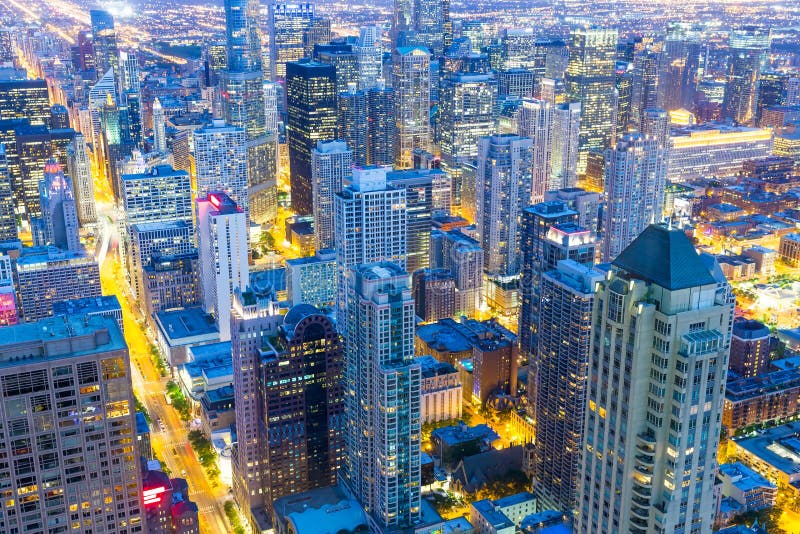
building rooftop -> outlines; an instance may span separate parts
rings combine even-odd
[[[758,473],[740,462],[735,462],[731,463],[724,463],[719,465],[719,475],[730,478],[732,484],[739,489],[745,492],[764,487],[771,488],[775,488],[776,486]]]
[[[356,527],[368,525],[368,520],[364,511],[355,499],[349,498],[342,489],[336,486],[329,486],[283,497],[276,500],[273,507],[280,520],[290,523],[292,531],[296,534],[336,534],[340,531],[352,532]]]
[[[178,342],[183,339],[204,336],[211,338],[219,333],[218,329],[212,316],[204,312],[200,306],[192,307],[166,311],[157,312],[155,315],[161,331],[173,342]]]
[[[735,320],[733,326],[732,332],[734,337],[741,339],[760,339],[770,336],[770,329],[760,322],[756,320]]]
[[[655,284],[671,291],[706,285],[716,284],[716,282],[684,232],[680,230],[669,229],[663,225],[650,224],[611,264],[635,277]]]
[[[460,424],[438,428],[431,432],[431,437],[434,438],[448,446],[454,446],[475,441],[487,441],[491,443],[499,439],[499,436],[492,428],[485,424],[481,424],[470,427],[463,423]]]
[[[507,528],[513,528],[514,524],[505,514],[495,508],[491,500],[486,499],[473,502],[471,506],[493,527],[495,531]]]
[[[422,378],[429,378],[436,376],[457,373],[457,371],[454,366],[449,363],[436,360],[433,356],[426,355],[415,358],[416,362],[421,366],[422,372]]]
[[[791,368],[762,374],[757,376],[732,380],[728,380],[726,387],[725,396],[726,400],[733,402],[740,402],[751,398],[800,386],[800,369],[796,368]]]
[[[90,313],[97,313],[107,311],[113,311],[117,310],[121,311],[121,307],[118,299],[116,295],[104,295],[104,296],[75,299],[54,302],[52,306],[54,315],[73,315]]]
[[[422,325],[417,329],[416,336],[432,349],[440,352],[444,351],[457,353],[468,351],[475,347],[485,351],[495,350],[502,347],[507,346],[516,342],[517,336],[493,319],[486,320],[481,322],[473,319],[463,319],[459,322],[452,319],[446,318],[430,324]]]
[[[528,492],[521,492],[519,493],[500,498],[494,501],[495,506],[502,508],[512,506],[531,501],[536,498],[532,493]]]
[[[145,434],[150,432],[149,424],[148,423],[145,414],[142,412],[136,411],[136,431],[137,435]]]
[[[787,476],[794,477],[800,472],[800,422],[793,422],[787,424],[771,428],[760,432],[755,436],[750,437],[734,438],[733,443],[777,470],[787,474]]]

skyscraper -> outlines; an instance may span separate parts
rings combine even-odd
[[[196,180],[195,197],[202,198],[212,191],[224,191],[247,215],[249,210],[248,198],[246,133],[243,128],[227,125],[222,119],[213,119],[211,123],[191,132]]]
[[[346,434],[346,456],[343,468],[343,479],[367,511],[374,530],[382,531],[412,526],[420,518],[420,407],[421,367],[414,359],[414,300],[408,284],[408,274],[395,263],[382,262],[355,266],[349,270],[348,281],[345,381],[349,386],[345,394]]]
[[[477,231],[485,257],[485,270],[489,273],[502,276],[511,276],[520,273],[521,259],[519,251],[520,225],[523,208],[531,204],[532,184],[532,139],[509,134],[504,134],[481,138],[479,142],[477,189],[477,215],[476,219]]]
[[[198,243],[199,266],[203,304],[206,311],[214,315],[219,329],[221,341],[227,341],[231,339],[230,324],[230,313],[233,294],[236,290],[246,288],[249,284],[247,224],[246,214],[224,192],[212,191],[204,198],[197,199]]]
[[[338,323],[345,328],[347,320],[347,293],[349,270],[357,265],[388,260],[404,269],[407,256],[407,229],[406,190],[387,183],[387,168],[366,167],[353,169],[352,183],[334,196],[335,245],[337,255],[338,281],[337,313]]]
[[[367,91],[367,165],[390,165],[394,162],[396,134],[394,89],[386,87],[380,79],[378,84]]]
[[[367,26],[361,28],[357,43],[354,48],[358,58],[359,80],[358,89],[366,91],[376,86],[382,74],[383,48],[380,43],[382,32],[380,26]]]
[[[602,152],[611,146],[615,135],[614,91],[615,81],[615,63],[618,34],[616,29],[591,28],[577,28],[572,32],[568,66],[566,71],[565,82],[568,98],[581,103],[581,127],[579,139],[578,175],[585,174],[588,151]]]
[[[0,343],[0,379],[5,385],[6,408],[2,418],[3,427],[14,428],[14,436],[2,444],[3,453],[14,459],[1,467],[9,491],[28,497],[8,501],[2,527],[3,531],[41,532],[45,525],[74,525],[93,532],[141,532],[143,520],[140,460],[135,449],[136,430],[135,413],[128,348],[116,321],[109,317],[80,315],[44,319],[33,324],[4,327]],[[79,404],[87,414],[78,431],[75,411]],[[79,520],[74,518],[75,510],[80,510]],[[13,517],[16,527],[9,526]],[[87,508],[82,504],[95,502]]]
[[[346,92],[340,92],[338,98],[338,136],[346,142],[353,154],[353,165],[360,166],[367,166],[367,138],[369,118],[367,111],[367,95],[365,91],[356,90],[356,85],[352,83]]]
[[[494,131],[497,105],[497,82],[492,74],[451,73],[443,78],[441,86],[438,122],[440,144],[442,155],[442,166],[453,178],[453,206],[457,209],[461,209],[462,199],[462,174],[461,167],[464,163],[474,161],[478,154],[478,142],[482,137],[491,135]]]
[[[413,167],[412,151],[417,148],[428,150],[432,141],[432,133],[430,121],[430,98],[431,78],[430,65],[431,57],[429,51],[423,47],[402,47],[395,49],[393,56],[393,75],[392,86],[394,93],[396,134],[394,166],[404,169]]]
[[[723,106],[723,115],[742,125],[751,125],[756,115],[758,81],[762,72],[765,68],[771,41],[770,31],[754,27],[746,27],[731,32],[729,37],[730,51],[730,58],[728,66],[728,77]]]
[[[35,80],[12,80],[0,81],[0,120],[13,119],[27,119],[31,125],[48,125],[50,116],[50,106],[47,83],[42,79]]]
[[[8,166],[8,161],[5,144],[0,143],[0,242],[16,240],[18,237],[16,218],[14,207],[13,191],[10,174]]]
[[[40,194],[42,210],[42,228],[44,236],[44,243],[51,244],[63,250],[76,251],[84,251],[80,242],[78,214],[71,181],[69,177],[65,175],[59,163],[51,158],[45,163],[44,174],[44,179],[40,184]]]
[[[438,57],[442,55],[452,39],[452,28],[450,20],[450,0],[413,0],[413,17],[415,40],[425,46],[434,56]]]
[[[522,136],[533,140],[532,147],[532,189],[531,203],[537,203],[543,201],[545,191],[558,188],[560,184],[551,184],[552,170],[552,154],[554,113],[553,105],[545,101],[534,99],[524,99],[519,106],[517,118],[518,129],[517,133]]]
[[[595,285],[604,278],[599,271],[571,259],[563,259],[557,262],[555,269],[545,271],[541,278],[541,304],[537,354],[535,363],[529,367],[529,384],[528,389],[530,414],[536,422],[536,446],[533,458],[534,491],[543,509],[571,510],[575,508],[577,491],[576,486],[582,443],[590,341]]]
[[[662,79],[664,87],[664,108],[670,110],[683,108],[688,110],[692,106],[697,83],[702,49],[699,28],[689,23],[671,22],[667,26],[667,32],[664,47],[664,69]]]
[[[159,99],[156,97],[152,105],[153,138],[153,143],[154,150],[164,153],[168,152],[167,151],[166,126],[164,111]]]
[[[262,64],[262,53],[257,22],[259,15],[259,3],[254,0],[225,0],[227,47],[227,70],[222,73],[221,88],[223,115],[227,124],[243,128],[246,134],[248,191],[248,214],[251,220],[262,224],[273,222],[277,215],[277,188],[276,184],[277,146],[275,142],[276,131],[268,130],[267,123]]]
[[[316,250],[333,249],[335,244],[334,209],[334,196],[342,190],[345,179],[351,177],[353,164],[352,159],[352,152],[344,141],[333,141],[325,142],[319,141],[312,152],[312,190],[315,242]]]
[[[519,244],[521,261],[519,328],[520,349],[524,357],[531,358],[535,353],[537,343],[536,336],[539,325],[539,311],[541,296],[541,277],[544,272],[555,268],[556,262],[570,256],[557,254],[552,258],[547,258],[545,248],[549,237],[572,238],[572,245],[576,247],[590,247],[593,254],[595,245],[592,234],[582,228],[571,229],[562,234],[551,234],[551,229],[557,225],[576,224],[579,214],[567,206],[563,201],[542,202],[523,208],[521,216]]]
[[[575,187],[578,177],[577,169],[578,161],[579,138],[581,118],[581,104],[577,102],[565,102],[567,103],[556,104],[553,111],[553,122],[551,168],[550,181],[548,185],[549,190]]]
[[[68,148],[67,155],[67,168],[73,183],[78,212],[78,219],[82,226],[97,222],[97,217],[94,193],[94,184],[92,174],[92,169],[85,137],[80,133],[76,133],[71,144]]]
[[[92,34],[92,39],[94,51],[96,76],[98,79],[103,76],[111,69],[117,70],[119,66],[119,54],[117,42],[117,38],[113,16],[107,11],[96,9],[90,10],[90,18]]]
[[[612,529],[620,532],[711,533],[715,508],[714,484],[730,341],[731,304],[727,299],[727,292],[710,273],[683,231],[651,224],[613,261],[610,272],[599,285],[593,309],[582,456],[577,483],[578,496],[577,533],[586,534]]]
[[[313,213],[311,153],[318,141],[329,141],[337,139],[337,101],[335,68],[331,65],[309,60],[304,60],[286,64],[287,121],[287,142],[289,150],[290,176],[292,207],[295,213],[305,215]]]
[[[601,257],[604,261],[611,261],[628,246],[640,232],[646,228],[648,224],[661,221],[667,170],[665,158],[666,150],[655,137],[634,133],[624,135],[613,150],[608,151],[605,167],[605,183],[606,203],[603,222],[603,243]]]
[[[272,82],[286,77],[286,63],[295,62],[307,56],[305,53],[303,39],[306,30],[311,27],[315,16],[313,4],[309,3],[290,4],[282,3],[275,3],[269,5],[270,70]]]
[[[120,94],[129,91],[136,93],[140,92],[139,67],[138,58],[135,52],[120,51],[119,57],[119,62]]]
[[[662,52],[647,49],[635,54],[634,63],[631,110],[632,114],[631,119],[635,126],[640,127],[644,119],[644,113],[646,109],[664,108],[663,68],[664,56]]]

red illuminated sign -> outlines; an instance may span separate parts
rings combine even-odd
[[[220,205],[220,200],[216,195],[208,194],[208,199],[215,208],[219,209]]]
[[[161,502],[161,494],[166,492],[166,487],[162,486],[157,487],[143,490],[143,500],[145,505],[157,504]]]

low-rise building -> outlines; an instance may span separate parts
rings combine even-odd
[[[421,424],[456,419],[460,419],[462,415],[463,396],[461,383],[458,371],[454,366],[446,362],[441,362],[429,355],[415,358],[421,367],[422,378],[421,387]]]
[[[719,265],[727,280],[731,281],[748,280],[756,277],[756,264],[755,260],[743,255],[718,255],[716,258]]]
[[[719,464],[718,476],[722,483],[722,498],[729,498],[741,505],[742,513],[760,510],[774,506],[778,487],[756,472],[740,462]]]
[[[753,377],[729,380],[727,384],[723,406],[722,421],[730,436],[738,430],[751,425],[785,420],[800,414],[800,368],[769,372]]]
[[[343,532],[368,532],[368,519],[363,509],[356,499],[337,486],[329,486],[285,496],[276,500],[273,506],[272,526],[275,534],[319,534],[321,525],[324,525],[325,531],[334,533]]]
[[[155,315],[157,342],[169,365],[175,367],[187,361],[187,355],[186,351],[188,347],[218,342],[220,334],[213,317],[205,312],[201,307],[192,307],[159,312]]]
[[[570,515],[560,511],[554,510],[546,510],[527,516],[522,522],[521,529],[524,534],[572,534],[572,523]]]
[[[775,261],[777,257],[777,251],[761,246],[755,246],[742,251],[743,255],[752,259],[756,262],[756,271],[762,276],[766,277],[775,275],[776,271],[775,266]]]
[[[796,233],[793,233],[782,236],[780,240],[779,255],[785,262],[794,267],[800,266],[800,234]]]
[[[485,424],[468,427],[465,423],[461,422],[456,425],[438,428],[432,431],[430,439],[434,450],[434,454],[439,457],[443,466],[451,468],[465,457],[475,455],[488,450],[492,448],[492,444],[499,441],[499,436],[492,428]]]
[[[494,500],[486,499],[473,502],[470,506],[470,523],[474,526],[476,534],[511,534],[516,532],[521,526],[524,519],[534,513],[536,505],[536,500],[533,494],[528,492],[523,492]]]
[[[145,470],[142,477],[142,497],[146,519],[146,533],[151,534],[199,534],[198,506],[189,499],[189,490],[187,482],[183,479],[177,478],[170,479],[168,475],[159,470]]]
[[[746,436],[729,440],[728,445],[728,452],[730,456],[734,456],[771,482],[780,485],[791,485],[796,488],[800,483],[800,427],[800,422],[793,422],[758,432],[755,436]]]

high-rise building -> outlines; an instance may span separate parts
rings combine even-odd
[[[536,86],[534,73],[531,70],[522,68],[513,68],[497,73],[498,85],[498,96],[501,99],[514,98],[533,98]]]
[[[452,28],[450,20],[450,0],[414,0],[413,20],[414,26],[414,38],[423,45],[435,56],[441,56],[452,39]]]
[[[53,159],[49,159],[45,164],[44,173],[44,179],[40,184],[40,194],[42,210],[41,225],[44,240],[43,244],[53,245],[63,250],[76,251],[83,251],[80,241],[78,214],[71,181],[69,176],[65,176],[60,164]]]
[[[413,167],[412,151],[418,148],[428,150],[432,141],[432,133],[430,121],[431,56],[427,48],[415,46],[396,48],[393,55],[393,65],[392,88],[394,92],[395,116],[395,166],[404,169]]]
[[[711,533],[715,509],[715,478],[729,349],[732,305],[727,298],[727,292],[710,273],[683,231],[651,224],[613,261],[610,273],[598,284],[593,308],[588,371],[583,445],[577,484],[577,533],[596,533],[610,528],[619,532]]]
[[[545,192],[545,202],[548,202],[557,200],[565,203],[569,208],[578,213],[577,224],[582,227],[593,232],[598,233],[600,229],[599,225],[600,203],[600,193],[575,187],[556,190]]]
[[[541,277],[544,272],[554,269],[558,260],[569,258],[569,254],[556,254],[552,257],[546,256],[546,244],[550,240],[562,240],[566,241],[562,248],[568,249],[572,248],[587,250],[591,247],[592,261],[595,246],[594,235],[581,227],[565,228],[561,231],[550,231],[559,225],[576,224],[579,214],[568,207],[566,203],[557,200],[538,203],[524,208],[521,215],[520,236],[521,273],[520,290],[519,332],[520,348],[524,357],[531,358],[535,353],[537,344],[536,337],[539,325],[539,311],[541,296]]]
[[[664,91],[662,85],[664,55],[660,51],[644,50],[635,55],[634,59],[633,80],[631,97],[631,122],[640,129],[644,118],[644,114],[646,109],[660,109],[664,107]],[[626,126],[618,123],[621,128]]]
[[[94,50],[91,31],[86,30],[82,30],[78,32],[75,46],[72,47],[71,52],[72,63],[74,70],[85,72],[91,71],[95,68],[94,57]]]
[[[152,105],[153,139],[153,146],[154,150],[164,153],[168,152],[167,151],[166,126],[164,111],[159,99],[156,97]]]
[[[336,90],[337,94],[348,91],[351,87],[357,87],[359,78],[358,61],[358,56],[353,50],[353,46],[349,44],[332,44],[325,46],[317,46],[313,58],[321,63],[332,65],[335,70]]]
[[[338,93],[338,121],[337,125],[339,138],[344,140],[352,152],[352,163],[356,166],[367,166],[367,139],[369,124],[369,116],[367,112],[367,95],[366,91],[356,90],[355,85],[351,83],[347,91]]]
[[[354,49],[358,57],[359,78],[358,89],[365,91],[370,89],[378,85],[378,81],[382,76],[383,47],[380,42],[382,31],[381,27],[377,26],[367,26],[360,29],[359,37]]]
[[[121,51],[119,59],[120,93],[128,91],[139,93],[141,87],[141,83],[139,77],[139,65],[138,58],[135,52]]]
[[[65,300],[86,297],[99,297],[101,292],[99,268],[96,260],[82,251],[63,251],[53,247],[35,247],[25,251],[15,264],[18,287],[20,309],[25,321],[29,322],[51,316],[53,303]]]
[[[34,80],[8,80],[0,81],[0,120],[13,119],[27,119],[31,125],[48,125],[50,117],[50,104],[47,83],[42,79]]]
[[[304,60],[286,64],[287,121],[287,141],[289,152],[291,196],[293,212],[302,215],[313,214],[312,183],[312,152],[318,141],[329,141],[337,139],[337,101],[335,68],[331,65],[309,60]]]
[[[464,163],[474,161],[478,155],[478,141],[483,137],[491,135],[494,131],[497,106],[497,82],[492,74],[475,74],[458,72],[449,74],[442,79],[441,84],[438,121],[439,139],[443,168],[453,178],[453,208],[460,210],[462,203],[462,188],[463,174],[460,169]]]
[[[313,206],[315,242],[316,250],[333,249],[335,244],[334,209],[334,196],[341,191],[345,181],[351,176],[353,167],[352,152],[344,141],[333,141],[325,142],[319,141],[312,152],[312,202]]]
[[[456,229],[444,232],[434,231],[431,236],[431,256],[430,261],[432,269],[444,269],[452,273],[455,280],[455,309],[454,316],[474,317],[482,302],[484,254],[479,242]]]
[[[759,321],[754,320],[736,319],[733,324],[730,353],[729,369],[742,378],[756,377],[769,371],[770,367],[771,335],[769,328]]]
[[[119,67],[119,54],[114,19],[112,15],[107,11],[96,9],[90,10],[90,16],[96,75],[98,79],[106,74],[110,69],[114,69],[114,73]]]
[[[344,456],[344,384],[342,377],[344,359],[342,342],[333,320],[315,307],[308,304],[295,305],[277,324],[270,318],[260,319],[241,302],[250,294],[237,294],[233,312],[235,329],[233,333],[234,358],[238,362],[253,362],[235,370],[240,380],[257,386],[252,393],[242,394],[235,388],[236,398],[253,399],[252,409],[237,415],[237,429],[241,423],[254,430],[257,440],[253,462],[247,469],[258,474],[259,501],[270,511],[274,500],[284,496],[334,484]],[[246,466],[235,463],[235,471]],[[245,478],[246,471],[234,476]],[[295,385],[287,388],[286,379]]]
[[[435,322],[441,319],[455,316],[456,292],[456,285],[453,273],[446,269],[432,269],[426,268],[414,272],[412,276],[412,285],[415,304],[415,312],[422,322]]]
[[[231,340],[230,322],[230,312],[233,295],[236,290],[246,288],[249,282],[247,224],[246,215],[225,192],[212,191],[204,198],[197,199],[198,238],[198,251],[201,287],[204,310],[214,315],[219,329],[221,342]]]
[[[367,91],[367,165],[390,165],[394,162],[396,133],[394,89],[385,87],[381,80],[377,85]]]
[[[608,151],[605,168],[605,186],[606,202],[603,221],[603,241],[601,255],[602,261],[610,261],[623,251],[648,224],[661,221],[667,172],[665,157],[666,149],[660,145],[656,137],[633,133],[624,135],[613,150]]]
[[[345,328],[347,319],[347,286],[350,269],[361,264],[386,261],[396,264],[404,269],[407,256],[407,230],[406,189],[387,183],[387,168],[366,167],[353,169],[352,183],[336,195],[334,201],[335,246],[337,257],[338,277],[337,320]]]
[[[327,18],[314,17],[311,22],[303,31],[303,57],[312,57],[316,45],[328,43],[331,41],[331,20]]]
[[[9,170],[7,154],[5,144],[0,143],[0,242],[18,240],[18,235],[11,177]]]
[[[420,269],[430,268],[430,237],[433,214],[446,214],[450,212],[450,200],[451,184],[450,175],[439,169],[408,169],[388,172],[386,176],[388,186],[405,189],[406,225],[406,270],[412,274]]]
[[[336,254],[334,250],[329,249],[316,252],[315,256],[286,260],[286,277],[287,301],[293,306],[300,304],[310,304],[318,308],[332,309],[336,306],[337,290],[336,284],[337,279]]]
[[[246,134],[243,128],[227,125],[222,119],[213,119],[211,123],[191,132],[192,140],[196,186],[195,196],[200,199],[212,191],[224,191],[247,215],[248,211],[247,151]]]
[[[614,101],[616,53],[618,34],[616,29],[591,28],[577,28],[572,32],[568,66],[566,71],[565,82],[568,98],[581,104],[581,125],[579,141],[578,175],[585,174],[588,151],[602,152],[611,146],[615,135],[615,110]]]
[[[73,183],[79,219],[82,226],[97,223],[97,214],[94,195],[94,185],[86,138],[80,133],[76,133],[71,144],[68,148],[67,156],[67,169]]]
[[[555,269],[544,272],[541,278],[541,301],[536,362],[529,367],[528,388],[530,415],[536,422],[536,445],[533,456],[534,491],[542,509],[570,510],[575,508],[577,491],[576,486],[582,443],[590,341],[595,285],[604,278],[600,272],[580,262],[570,259],[563,259],[557,262]]]
[[[578,177],[577,169],[578,161],[579,137],[581,118],[581,104],[577,102],[566,102],[555,105],[553,112],[551,159],[550,163],[551,172],[548,190],[574,187]]]
[[[31,493],[26,498],[8,501],[1,528],[6,531],[42,532],[45,525],[73,525],[92,532],[144,532],[140,462],[135,446],[136,428],[134,402],[128,349],[116,321],[110,317],[80,315],[43,319],[34,324],[5,327],[0,346],[0,379],[5,385],[6,408],[2,418],[3,427],[15,428],[13,437],[3,443],[4,453],[15,459],[2,470],[9,491],[19,494]],[[88,420],[77,430],[74,411],[66,406],[73,403],[82,406]],[[48,488],[39,498],[33,499],[42,488]],[[80,510],[80,519],[74,519],[75,510]]]
[[[345,393],[346,441],[346,454],[343,466],[343,479],[366,510],[374,530],[381,531],[412,526],[420,517],[420,424],[421,367],[414,359],[414,303],[406,271],[394,263],[382,262],[355,266],[348,272],[348,327],[346,334],[345,383],[350,385]]]
[[[485,264],[484,268],[489,273],[502,276],[511,276],[520,273],[521,259],[519,250],[520,226],[523,209],[531,204],[532,186],[532,140],[512,134],[504,134],[480,138],[477,174],[477,212],[476,221],[478,238],[484,251]]]
[[[728,77],[723,106],[723,115],[742,125],[751,125],[756,115],[757,94],[759,78],[766,65],[767,55],[770,48],[771,38],[770,31],[754,27],[746,27],[731,32],[729,37],[730,51],[730,60],[728,66]]]
[[[702,48],[699,28],[690,23],[676,22],[670,22],[667,26],[666,38],[664,44],[664,69],[662,77],[664,93],[664,107],[669,110],[673,110],[682,108],[691,110],[697,85]]]
[[[531,203],[537,203],[543,201],[545,191],[557,188],[561,185],[552,182],[553,129],[554,115],[553,105],[545,101],[534,99],[523,99],[518,109],[517,116],[517,133],[522,136],[533,140],[532,163],[532,190]]]
[[[272,82],[286,77],[286,63],[295,62],[307,56],[304,49],[303,38],[307,29],[311,27],[315,18],[314,5],[310,3],[287,4],[277,3],[269,5],[270,69]]]
[[[227,45],[227,70],[222,73],[221,89],[223,116],[228,125],[244,128],[246,137],[248,193],[249,197],[247,204],[248,214],[251,220],[261,224],[274,222],[277,215],[277,188],[276,184],[277,162],[276,131],[268,130],[262,64],[262,52],[258,26],[259,14],[259,2],[252,0],[226,0],[225,5]]]

